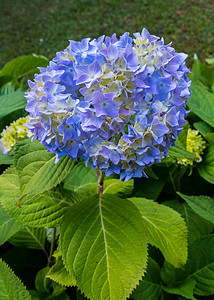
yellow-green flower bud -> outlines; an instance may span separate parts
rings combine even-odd
[[[20,118],[12,123],[3,130],[1,134],[0,145],[0,150],[5,154],[6,154],[11,151],[15,144],[26,137],[31,137],[32,135],[31,131],[25,126],[24,125],[29,123],[29,116],[28,116],[24,118]]]
[[[203,154],[203,151],[206,147],[206,143],[203,139],[202,137],[197,130],[188,129],[186,144],[186,148],[187,150],[195,155],[195,157],[194,159],[190,159],[182,158],[177,159],[178,163],[186,166],[189,165],[193,165],[194,162],[201,162],[202,158],[201,159],[201,154]]]

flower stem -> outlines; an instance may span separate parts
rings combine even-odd
[[[98,178],[98,191],[100,199],[101,199],[101,197],[103,193],[103,186],[105,174],[102,170],[101,173],[98,168],[99,167],[96,167],[96,171]]]

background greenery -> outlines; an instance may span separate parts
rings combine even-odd
[[[166,42],[173,41],[174,48],[178,51],[185,52],[190,55],[188,64],[191,65],[193,61],[193,54],[197,52],[201,60],[213,55],[214,33],[214,2],[211,0],[198,0],[192,1],[188,0],[154,0],[150,1],[146,0],[57,0],[6,0],[0,0],[0,64],[1,68],[8,61],[17,56],[34,53],[46,55],[50,60],[57,51],[64,49],[68,44],[69,39],[79,40],[85,37],[89,37],[94,38],[104,34],[109,36],[115,32],[119,35],[126,31],[132,33],[141,30],[144,26],[153,34],[164,37]]]

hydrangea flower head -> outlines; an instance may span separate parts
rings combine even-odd
[[[6,154],[11,151],[15,144],[26,137],[30,137],[32,136],[32,132],[25,126],[28,122],[29,124],[29,116],[28,116],[24,118],[19,118],[4,129],[1,134],[0,145],[0,151],[1,151],[5,154]]]
[[[111,38],[102,36],[93,40],[86,38],[80,42],[72,41],[64,51],[58,52],[56,56],[49,64],[47,68],[40,68],[40,74],[36,74],[33,82],[29,82],[31,91],[26,94],[28,103],[26,109],[30,114],[30,122],[28,127],[39,141],[47,147],[48,151],[56,153],[57,160],[64,155],[68,155],[74,159],[81,157],[94,168],[97,166],[105,172],[107,176],[114,173],[119,174],[121,179],[128,180],[133,177],[146,176],[144,169],[155,162],[160,162],[163,156],[167,156],[169,147],[173,145],[185,122],[184,118],[187,113],[185,109],[186,98],[190,97],[190,80],[186,77],[189,71],[185,65],[186,53],[177,53],[170,45],[164,45],[164,40],[151,34],[144,28],[141,33],[135,33],[133,40],[126,31],[118,40],[115,33]]]
[[[203,139],[202,137],[197,130],[188,129],[187,136],[186,145],[186,149],[190,152],[194,154],[196,158],[194,159],[190,159],[180,158],[177,160],[179,164],[185,165],[185,166],[189,165],[193,165],[194,162],[201,162],[202,158],[201,156],[203,153],[203,151],[206,147],[206,143]]]

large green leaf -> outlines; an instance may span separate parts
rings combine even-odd
[[[143,279],[133,292],[131,295],[131,299],[138,300],[158,300],[162,290],[161,283],[160,268],[156,262],[151,258],[149,256],[147,269],[145,277]]]
[[[191,86],[191,98],[187,99],[187,103],[189,107],[194,113],[211,126],[214,127],[214,117],[213,119],[214,112],[214,93],[210,93],[206,87],[202,84],[202,83],[198,82]]]
[[[214,224],[214,199],[210,197],[206,196],[191,196],[185,195],[181,193],[178,193],[180,197],[182,197],[187,203],[198,215]]]
[[[21,109],[25,107],[27,102],[26,103],[26,99],[24,97],[25,92],[20,90],[18,90],[14,92],[9,94],[1,95],[0,98],[0,108],[1,106],[0,114],[0,118],[2,118],[11,113],[19,109]]]
[[[196,283],[192,278],[190,278],[182,282],[176,286],[172,286],[166,287],[164,286],[162,287],[164,291],[171,294],[180,295],[188,299],[196,300],[196,298],[192,295],[194,294],[194,290]]]
[[[9,242],[13,245],[17,247],[33,249],[40,249],[45,250],[44,245],[45,245],[46,233],[45,229],[43,228],[36,228],[24,227],[18,232],[9,239]]]
[[[76,279],[78,286],[84,294],[92,300],[103,299],[121,300],[126,298],[136,286],[144,273],[143,268],[146,268],[147,254],[147,240],[145,228],[145,224],[138,210],[131,202],[126,199],[122,199],[114,195],[105,194],[100,201],[97,196],[80,202],[67,210],[60,229],[61,234],[60,239],[61,251],[66,268],[73,274]]]
[[[4,263],[0,258],[0,299],[3,300],[29,300],[31,299],[30,295],[18,277],[16,277],[12,270],[8,267],[6,263]]]
[[[131,200],[139,210],[141,214],[143,219],[146,223],[150,243],[160,249],[164,256],[166,260],[176,267],[180,267],[184,265],[187,259],[187,229],[184,221],[178,213],[172,209],[168,207],[146,199],[142,198],[131,198],[128,200]]]
[[[38,56],[34,54],[32,55],[21,56],[10,61],[6,64],[0,72],[0,85],[2,85],[6,83],[15,79],[18,79],[23,76],[26,75],[34,73],[38,71],[37,67],[46,67],[48,63],[48,59],[43,56]]]
[[[13,219],[8,214],[0,205],[0,245],[1,245],[5,242],[13,235],[20,230],[22,226]]]
[[[169,263],[165,263],[161,271],[161,276],[163,280],[166,284],[173,285],[171,284],[177,285],[181,282],[189,279],[193,279],[196,283],[194,290],[194,294],[200,295],[202,296],[206,296],[214,294],[214,250],[213,252],[214,246],[214,235],[208,235],[197,240],[190,246],[189,251],[188,260],[184,270],[178,269],[173,268]]]
[[[7,212],[17,220],[25,225],[32,227],[54,227],[59,226],[61,219],[62,219],[65,208],[72,205],[73,203],[77,201],[75,194],[70,191],[66,191],[58,188],[38,194],[32,195],[28,195],[21,197],[20,187],[19,182],[19,177],[17,171],[14,167],[10,167],[0,178],[0,200],[3,206]]]
[[[63,263],[62,258],[60,255],[58,258],[57,256],[56,262],[50,270],[47,275],[47,277],[60,284],[64,286],[76,286],[76,282],[74,278],[66,269]]]
[[[185,219],[188,231],[189,240],[188,244],[191,245],[192,243],[193,242],[201,237],[211,233],[213,230],[213,225],[211,222],[207,221],[203,218],[201,218],[198,214],[194,212],[190,206],[183,202],[180,202],[176,200],[172,200],[170,201],[164,202],[164,205],[166,205],[172,208],[182,215],[181,216]]]
[[[210,183],[213,184],[214,184],[214,145],[212,145],[208,147],[205,155],[203,158],[202,163],[197,167],[198,173],[199,171],[200,176]]]
[[[62,157],[58,163],[55,163],[55,154],[47,152],[47,150],[40,142],[36,140],[32,143],[28,140],[24,141],[17,145],[14,156],[16,167],[20,176],[21,190],[23,195],[25,194],[32,193],[30,194],[39,193],[51,189],[57,185],[62,182],[69,173],[73,167],[76,162],[67,156]]]

